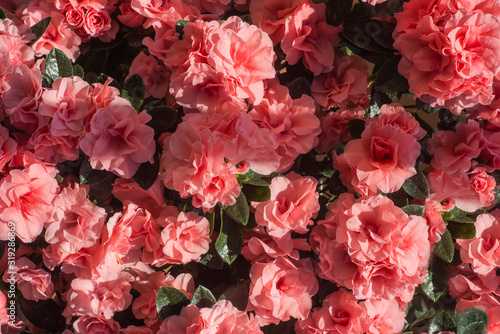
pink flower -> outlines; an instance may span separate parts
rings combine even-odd
[[[1,125],[0,126],[0,172],[1,174],[4,170],[5,165],[9,163],[9,162],[16,153],[17,151],[17,144],[15,140],[9,136],[9,130]]]
[[[130,292],[132,286],[130,283],[133,279],[130,274],[122,272],[110,273],[106,277],[102,277],[97,279],[84,279],[76,278],[71,281],[71,287],[66,292],[63,297],[67,302],[63,315],[67,318],[67,322],[70,323],[71,318],[75,316],[89,316],[102,317],[105,319],[111,319],[115,312],[123,311],[132,303],[132,296]]]
[[[286,57],[287,62],[291,65],[297,64],[301,59],[306,68],[317,75],[331,71],[333,69],[334,55],[334,47],[340,40],[337,36],[341,28],[329,25],[326,21],[325,11],[327,6],[323,3],[313,5],[308,1],[301,3],[295,10],[292,15],[288,16],[285,22],[285,31],[281,45]]]
[[[441,240],[441,235],[445,232],[446,228],[446,224],[442,217],[441,213],[443,209],[442,205],[437,201],[427,198],[424,203],[425,211],[424,217],[426,220],[429,227],[429,242],[433,245]]]
[[[43,225],[51,215],[53,210],[52,201],[59,190],[55,177],[56,171],[54,167],[40,163],[34,163],[27,166],[22,170],[18,169],[13,169],[1,180],[0,187],[0,240],[7,240],[8,222],[14,222],[16,226],[16,235],[20,238],[22,242],[28,243],[33,242],[43,229]]]
[[[169,84],[170,74],[165,67],[159,64],[155,57],[151,56],[147,56],[144,52],[140,52],[137,57],[133,60],[129,70],[129,75],[138,74],[144,82],[146,89],[146,97],[152,96],[159,99],[164,98],[168,92],[169,88]]]
[[[147,191],[142,188],[132,179],[117,178],[113,184],[112,195],[122,202],[130,201],[142,207],[152,210],[154,208],[161,205],[165,202],[164,192],[164,188],[163,184],[159,178],[157,180]]]
[[[473,239],[457,239],[457,242],[460,247],[460,256],[463,262],[470,264],[473,271],[482,276],[487,276],[490,272],[495,271],[500,267],[500,235],[499,231],[500,221],[500,210],[497,209],[490,214],[482,214],[477,217],[475,225],[476,229],[476,237]]]
[[[335,57],[333,70],[327,73],[315,77],[311,86],[311,93],[316,102],[322,106],[324,110],[328,110],[338,105],[339,107],[344,108],[350,104],[356,104],[364,94],[368,85],[368,69],[366,61],[355,55],[350,56]]]
[[[187,2],[196,7],[200,9],[200,12],[206,12],[220,16],[226,13],[231,7],[231,0],[188,0]]]
[[[80,77],[73,76],[66,78],[59,78],[53,82],[52,88],[45,91],[42,96],[42,100],[38,109],[40,114],[52,118],[50,129],[51,134],[58,137],[67,136],[80,139],[86,132],[92,115],[95,110],[90,97],[92,87]]]
[[[250,273],[251,284],[250,289],[249,303],[247,307],[247,311],[255,311],[256,315],[261,326],[272,323],[277,324],[281,321],[286,321],[293,317],[303,320],[307,317],[312,306],[312,302],[311,298],[318,290],[318,284],[309,259],[291,260],[284,257],[278,257],[272,261],[265,263],[254,263],[251,268]]]
[[[385,104],[380,108],[380,112],[376,118],[372,118],[367,121],[367,123],[374,122],[378,123],[380,127],[381,126],[386,125],[391,125],[399,128],[406,133],[415,137],[415,139],[420,140],[426,136],[427,132],[422,128],[417,120],[408,112],[404,108],[401,104],[397,103],[393,103],[391,104]]]
[[[6,18],[0,24],[0,49],[7,51],[7,60],[9,62],[4,65],[6,69],[11,67],[17,67],[24,64],[30,67],[34,64],[34,54],[33,49],[28,46],[29,36],[22,36],[16,23],[10,19]]]
[[[229,81],[234,82],[237,88],[236,95],[242,98],[247,98],[258,103],[262,98],[264,94],[264,87],[263,80],[274,78],[276,73],[274,67],[275,55],[272,42],[266,33],[254,26],[244,22],[237,16],[231,16],[217,28],[212,30],[206,38],[206,51],[208,56],[207,61],[213,68],[227,77]]]
[[[80,144],[82,151],[90,157],[90,162],[93,168],[108,170],[122,177],[131,178],[135,173],[141,164],[147,161],[152,162],[155,150],[154,133],[153,129],[145,124],[152,119],[144,110],[138,116],[136,110],[132,107],[128,101],[122,98],[116,98],[107,106],[98,110],[92,118],[90,126],[90,131],[81,139]]]
[[[72,324],[76,334],[95,334],[99,333],[106,334],[118,334],[120,331],[120,326],[117,322],[112,319],[108,319],[103,316],[81,316]]]
[[[224,143],[208,129],[199,130],[196,124],[191,124],[191,117],[179,125],[175,133],[165,139],[163,149],[161,164],[162,177],[166,187],[178,191],[183,198],[193,196],[193,206],[202,207],[205,211],[209,211],[219,202],[224,205],[233,205],[240,192],[240,187],[236,179],[236,166],[225,163],[223,153]]]
[[[361,305],[366,311],[366,315],[369,321],[366,331],[367,334],[396,334],[401,332],[405,324],[405,312],[399,306],[398,302],[394,299],[369,299],[361,303]]]
[[[62,136],[62,137],[54,135],[50,132],[50,125],[45,126],[37,129],[32,135],[28,143],[33,149],[35,156],[39,159],[51,163],[58,163],[66,161],[72,161],[78,158],[79,154],[78,148],[78,139],[70,136]]]
[[[195,7],[187,4],[179,0],[161,0],[160,2],[149,0],[131,0],[131,7],[137,12],[146,18],[146,22],[144,24],[144,28],[148,28],[152,25],[156,26],[162,23],[166,24],[171,27],[174,27],[176,22],[185,18],[189,15],[196,17],[200,17],[201,15],[200,11]]]
[[[478,122],[474,121],[470,121],[467,123],[458,123],[456,127],[456,131],[438,131],[434,133],[427,146],[428,151],[433,157],[430,164],[436,169],[445,171],[451,175],[457,175],[469,171],[472,166],[472,159],[477,158],[480,154],[484,144],[483,134]]]
[[[395,42],[394,47],[400,51],[403,57],[399,65],[399,70],[409,81],[410,91],[415,93],[421,100],[429,102],[434,106],[441,106],[449,109],[454,113],[458,115],[461,109],[472,107],[479,104],[487,105],[493,100],[492,87],[493,77],[498,73],[500,61],[497,56],[500,51],[500,21],[491,8],[470,5],[458,6],[451,6],[448,1],[434,1],[430,4],[425,1],[413,1],[405,4],[402,12],[395,14],[398,23],[394,35]],[[483,46],[477,49],[477,45]]]
[[[116,18],[120,21],[120,22],[126,26],[134,28],[136,28],[142,25],[146,19],[146,18],[141,15],[137,12],[131,7],[131,1],[125,1],[120,4],[119,9],[121,14]]]
[[[89,36],[94,37],[99,37],[100,40],[104,42],[109,42],[114,39],[119,28],[118,23],[110,18],[109,12],[105,9],[98,10],[90,9],[86,11],[82,27]]]
[[[300,320],[296,322],[295,329],[296,333],[303,334],[328,333],[335,334],[360,334],[365,333],[367,326],[366,312],[362,306],[358,304],[358,301],[353,294],[343,289],[337,291],[326,296],[322,303],[322,307],[315,308],[305,320]]]
[[[327,153],[337,145],[348,140],[352,139],[348,131],[347,125],[349,120],[354,119],[364,119],[365,109],[359,106],[352,109],[338,109],[338,110],[329,112],[321,121],[321,133],[318,144],[315,149],[319,153]]]
[[[64,188],[58,196],[53,201],[54,210],[52,215],[45,224],[46,229],[45,240],[51,244],[55,244],[63,251],[69,253],[75,253],[82,248],[87,248],[95,244],[99,238],[106,218],[106,214],[104,209],[93,204],[87,197],[87,191],[82,187],[75,185],[75,188],[68,187]]]
[[[234,307],[230,301],[226,300],[221,300],[210,308],[203,308],[199,309],[194,305],[190,305],[182,309],[180,315],[174,315],[165,319],[158,333],[163,334],[200,333],[219,333],[235,334],[239,333],[258,334],[262,333],[256,318]]]
[[[318,140],[317,135],[321,132],[319,119],[315,116],[315,108],[313,99],[309,96],[303,95],[298,99],[292,100],[286,87],[273,80],[268,82],[268,86],[264,98],[260,103],[253,105],[253,109],[249,113],[254,121],[258,123],[261,127],[271,129],[275,138],[275,142],[279,145],[277,152],[281,157],[280,165],[276,171],[283,172],[287,170],[291,167],[298,155],[307,153],[318,144]]]
[[[406,133],[398,127],[390,125],[382,125],[372,122],[366,126],[360,138],[348,142],[342,155],[338,156],[334,153],[334,167],[340,171],[340,179],[344,185],[364,195],[373,195],[378,190],[389,193],[399,190],[406,179],[416,174],[414,166],[416,160],[420,153],[420,146],[414,137]]]
[[[319,254],[318,275],[351,289],[357,298],[379,298],[390,299],[396,297],[405,304],[411,300],[415,286],[423,281],[430,254],[430,244],[428,240],[428,228],[424,218],[417,216],[408,216],[389,199],[384,196],[362,197],[356,201],[352,194],[345,194],[332,203],[327,219],[318,223],[311,233],[311,245],[314,251]]]
[[[95,83],[93,85],[93,90],[91,93],[91,97],[96,109],[100,109],[105,107],[109,105],[114,99],[120,95],[120,91],[116,87],[110,86],[111,82],[114,81],[110,78],[107,78],[105,84]]]
[[[202,255],[209,251],[209,245],[211,240],[209,236],[210,230],[210,224],[207,219],[192,212],[172,212],[172,210],[164,210],[157,219],[163,229],[161,233],[161,238],[164,254],[167,262],[175,264],[187,263],[191,261],[199,261]]]
[[[267,231],[271,236],[279,238],[291,231],[302,233],[307,233],[307,226],[313,224],[311,219],[315,217],[320,208],[318,201],[318,193],[316,192],[317,180],[310,177],[303,177],[293,172],[289,172],[285,177],[275,177],[270,184],[271,197],[268,202],[252,202],[252,206],[256,209],[255,218],[258,225],[265,226]]]
[[[36,269],[35,264],[26,257],[21,258],[16,260],[17,288],[21,291],[24,298],[38,302],[40,300],[46,300],[51,298],[54,291],[54,286],[51,280],[51,274],[43,269]]]
[[[488,319],[488,324],[486,328],[488,334],[497,334],[500,330],[500,296],[492,293],[488,294],[484,294],[471,300],[465,300],[463,299],[458,301],[454,312],[460,312],[464,310],[472,308],[476,308],[486,312]]]
[[[262,0],[251,0],[249,6],[249,10],[253,23],[269,35],[274,45],[280,43],[285,32],[285,22],[288,16],[292,14],[296,8],[300,4],[300,0],[272,0],[268,1]]]

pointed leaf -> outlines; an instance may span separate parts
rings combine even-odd
[[[448,223],[448,227],[447,227],[454,239],[471,239],[475,238],[476,232],[475,226],[474,224],[466,223],[464,224],[453,221]]]
[[[455,250],[454,247],[454,243],[451,234],[448,229],[447,229],[441,237],[441,240],[437,243],[435,244],[434,251],[435,254],[448,263],[451,263],[453,259]]]
[[[454,332],[456,328],[456,322],[454,317],[455,316],[447,312],[443,311],[439,313],[431,320],[431,321],[428,328],[428,333],[432,333],[446,331]]]
[[[425,207],[421,205],[417,205],[411,204],[413,205],[407,205],[401,208],[407,215],[415,215],[419,216],[424,217],[425,211]]]
[[[73,66],[73,75],[75,76],[79,76],[81,78],[85,77],[84,76],[84,71],[82,67],[79,65],[77,64]]]
[[[244,226],[247,224],[249,217],[249,208],[247,200],[245,195],[242,191],[236,200],[236,203],[230,206],[222,206],[225,213],[235,221]]]
[[[155,138],[159,138],[162,133],[166,132],[177,122],[178,116],[177,110],[166,106],[159,106],[151,109],[146,112],[153,117],[147,124],[149,126],[154,130],[155,134]]]
[[[352,119],[348,121],[348,129],[349,133],[353,139],[357,139],[361,138],[361,134],[362,134],[365,128],[365,121],[364,121],[360,119]]]
[[[249,294],[248,288],[244,285],[238,284],[232,286],[228,288],[219,296],[219,300],[229,300],[238,310],[245,311],[247,307]]]
[[[447,287],[446,282],[448,282],[448,273],[446,269],[446,264],[442,260],[435,256],[433,256],[428,266],[428,272],[425,278],[425,282],[421,284],[422,291],[426,294],[428,298],[435,302],[446,292]]]
[[[248,201],[253,202],[264,202],[269,201],[271,196],[271,192],[268,186],[257,186],[246,184],[242,189]]]
[[[161,319],[165,319],[167,317],[171,315],[179,314],[183,307],[189,305],[189,299],[184,293],[177,289],[172,287],[166,286],[160,287],[160,288],[156,298],[156,305],[157,311]]]
[[[429,185],[427,180],[424,174],[418,169],[416,174],[404,181],[402,188],[407,192],[408,196],[409,195],[417,199],[425,199],[429,197]]]
[[[408,80],[398,72],[398,65],[401,59],[401,56],[395,56],[387,61],[380,69],[375,82],[375,86],[377,90],[385,92],[404,92],[409,90]]]
[[[51,17],[47,17],[41,20],[31,27],[31,31],[34,35],[35,33],[35,38],[28,43],[29,46],[31,46],[42,37],[45,32],[50,24],[50,23],[52,19]]]
[[[369,117],[372,118],[376,116],[380,113],[380,109],[384,104],[388,104],[392,103],[392,101],[385,93],[377,91],[373,89],[372,88],[370,104],[368,109]]]
[[[154,155],[154,161],[152,164],[148,161],[141,164],[139,168],[135,174],[134,174],[133,178],[142,189],[147,190],[155,183],[158,177],[159,170],[160,164],[160,155],[157,148],[157,150]]]
[[[68,58],[64,53],[64,52],[54,47],[47,56],[45,66],[45,73],[53,79],[51,80],[55,80],[61,77],[69,77],[73,75],[73,66],[71,62]]]
[[[7,16],[5,12],[1,7],[0,9],[0,19],[7,19]]]
[[[217,301],[210,290],[201,285],[196,288],[194,292],[191,300],[191,304],[195,305],[200,308],[205,307],[211,308]]]
[[[234,262],[240,253],[242,246],[242,237],[241,230],[239,224],[231,219],[222,219],[223,215],[221,211],[221,228],[220,233],[215,243],[215,247],[218,253],[221,258],[225,263],[230,264]]]
[[[488,324],[488,318],[487,314],[483,311],[475,308],[470,308],[472,309],[465,310],[456,314],[457,322],[457,334],[477,334],[486,333],[486,327]]]
[[[145,85],[141,77],[137,74],[133,74],[128,78],[124,84],[123,88],[121,91],[121,96],[129,101],[133,107],[138,111],[142,105],[145,95],[146,90]]]

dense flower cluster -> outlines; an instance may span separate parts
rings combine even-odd
[[[0,333],[166,333],[332,333],[387,334],[407,332],[459,333],[472,326],[489,334],[500,332],[500,57],[500,0],[333,0],[0,0],[0,309]]]

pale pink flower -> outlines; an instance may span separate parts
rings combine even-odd
[[[146,88],[146,98],[150,96],[160,99],[164,98],[167,94],[169,90],[169,86],[170,72],[167,71],[165,67],[159,64],[155,57],[146,55],[144,52],[140,52],[133,61],[129,69],[129,75],[138,74],[142,79]]]
[[[174,27],[176,22],[185,18],[190,15],[194,17],[200,17],[201,15],[199,9],[180,0],[162,0],[158,2],[151,0],[131,0],[131,7],[137,12],[146,18],[146,22],[144,24],[144,28],[148,28],[152,25],[156,26],[162,23],[169,25],[170,27]]]
[[[314,308],[306,319],[297,321],[295,327],[296,333],[303,334],[330,333],[333,334],[360,334],[365,333],[368,324],[364,307],[358,304],[358,301],[352,293],[344,289],[341,289],[326,296],[322,303],[322,307]]]
[[[325,111],[337,106],[344,108],[351,104],[357,104],[366,91],[368,84],[368,67],[366,61],[360,57],[355,55],[347,56],[335,57],[333,66],[335,67],[330,72],[314,77],[311,87],[311,94],[315,101],[322,106]]]
[[[6,225],[10,222],[14,222],[16,226],[16,235],[20,238],[22,242],[28,243],[33,242],[43,229],[43,225],[51,215],[53,210],[52,201],[56,195],[59,189],[57,182],[55,178],[56,170],[53,166],[43,164],[39,162],[28,165],[23,170],[17,169],[13,169],[1,180],[0,187],[0,240],[8,240],[7,234],[9,229]]]
[[[99,333],[104,334],[119,334],[120,330],[120,326],[118,322],[117,322],[112,319],[105,318],[104,316],[98,316],[86,315],[80,317],[73,323],[73,327],[75,331],[75,334],[95,334]]]
[[[247,311],[255,311],[256,315],[261,326],[272,323],[277,324],[281,321],[287,321],[292,317],[303,320],[307,317],[312,306],[312,302],[311,298],[318,290],[318,285],[311,263],[309,259],[291,260],[284,257],[278,257],[272,261],[265,263],[261,263],[257,262],[252,265],[250,272],[251,285],[250,286],[250,293]]]
[[[367,123],[374,122],[378,123],[380,127],[381,126],[386,125],[391,125],[399,128],[406,133],[415,137],[415,139],[420,140],[426,136],[427,132],[422,128],[417,120],[412,116],[410,112],[407,112],[401,104],[397,103],[392,103],[390,104],[384,104],[380,109],[380,113],[374,118],[367,120]]]
[[[366,329],[366,334],[396,334],[401,332],[405,324],[405,312],[400,307],[398,303],[395,299],[369,299],[359,304],[366,310],[366,314],[369,323]]]
[[[265,226],[268,233],[273,237],[279,238],[291,231],[299,233],[308,233],[308,225],[314,224],[311,219],[315,217],[320,208],[318,201],[318,193],[316,192],[317,180],[310,177],[303,177],[294,172],[290,172],[284,177],[275,177],[272,181],[270,186],[271,196],[270,200],[266,202],[252,202],[252,205],[255,209],[255,218],[258,225]]]
[[[285,22],[285,30],[281,45],[286,57],[287,62],[291,65],[297,64],[301,60],[306,68],[312,72],[315,76],[332,70],[334,61],[334,47],[340,40],[338,36],[340,28],[329,25],[326,21],[326,6],[324,3],[314,4],[308,1],[304,1],[295,10],[292,15],[288,16]]]
[[[154,133],[153,129],[145,124],[151,120],[151,116],[144,111],[137,115],[136,110],[132,107],[128,101],[122,98],[116,98],[107,106],[97,110],[90,123],[90,131],[81,139],[80,144],[82,151],[90,157],[90,162],[93,168],[98,169],[104,169],[112,172],[122,177],[131,178],[138,169],[141,164],[148,161],[152,162],[155,150]]]
[[[10,19],[6,18],[0,22],[0,49],[7,51],[7,59],[8,63],[3,64],[6,68],[17,67],[24,64],[30,67],[34,64],[34,50],[28,46],[27,43],[29,39],[24,36],[22,36],[16,23]]]
[[[17,144],[15,140],[9,136],[9,130],[1,125],[0,126],[0,173],[4,172],[4,168],[9,162],[17,152]]]
[[[249,4],[249,12],[253,22],[257,26],[269,35],[274,45],[280,43],[285,32],[285,22],[288,16],[292,15],[296,8],[301,2],[300,0],[252,0]]]
[[[36,269],[36,265],[26,257],[21,258],[16,260],[16,276],[17,288],[22,294],[24,298],[38,302],[40,300],[46,300],[51,298],[54,291],[54,285],[51,280],[51,274],[43,269]]]
[[[85,188],[75,185],[75,188],[68,187],[64,188],[53,201],[54,210],[51,217],[45,223],[46,230],[45,239],[49,244],[56,244],[62,250],[68,253],[75,253],[82,248],[87,248],[95,244],[101,235],[101,232],[105,222],[106,214],[104,209],[93,204],[87,197],[87,192]]]
[[[105,107],[109,105],[116,97],[120,96],[120,92],[117,88],[110,85],[113,79],[107,78],[105,84],[96,83],[92,84],[93,88],[93,91],[91,91],[91,97],[96,109],[100,109]]]
[[[340,171],[340,179],[345,186],[364,195],[374,195],[378,190],[388,193],[394,192],[400,189],[406,179],[416,174],[414,166],[417,158],[420,154],[420,145],[412,135],[406,133],[400,128],[390,124],[382,125],[373,122],[368,124],[359,139],[352,140],[348,142],[342,155],[338,156],[334,153],[334,167]]]
[[[121,3],[119,7],[120,15],[116,18],[123,24],[129,27],[136,28],[140,26],[145,22],[146,18],[134,10],[131,6],[131,0],[129,0]]]

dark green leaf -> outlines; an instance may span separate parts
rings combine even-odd
[[[467,212],[460,209],[456,207],[454,207],[454,208],[448,211],[443,211],[442,213],[443,219],[447,220],[451,220],[456,217],[464,217],[471,213],[469,212]]]
[[[365,121],[364,121],[360,119],[352,119],[348,121],[348,129],[349,133],[353,139],[357,139],[361,138],[361,134],[362,134],[365,128]]]
[[[411,204],[413,205],[408,205],[401,208],[407,215],[415,215],[423,217],[425,214],[425,207],[421,205],[417,205]]]
[[[410,328],[432,317],[436,314],[434,309],[429,309],[426,304],[422,297],[415,297],[410,303],[407,310],[407,314],[406,319],[409,324]]]
[[[7,17],[6,13],[5,12],[1,7],[0,10],[0,19],[6,19]]]
[[[417,174],[409,178],[404,182],[402,187],[407,193],[409,195],[417,199],[425,199],[429,197],[429,185],[427,180],[425,176],[421,171],[417,169]]]
[[[488,318],[487,314],[483,311],[475,308],[470,308],[472,309],[465,310],[456,314],[457,324],[457,334],[477,334],[486,333],[486,327],[488,324]]]
[[[206,212],[205,215],[205,219],[206,217],[210,224],[210,235],[211,235],[214,229],[215,217],[215,210],[212,212]]]
[[[278,173],[273,173],[269,175],[262,175],[257,173],[250,169],[244,174],[239,174],[237,175],[238,181],[242,184],[248,184],[258,186],[267,186],[271,185],[269,181],[265,180],[265,178],[271,178],[282,175]]]
[[[160,164],[160,155],[159,150],[157,147],[154,157],[154,163],[146,162],[142,163],[137,171],[134,175],[133,178],[142,189],[147,190],[154,184],[158,177],[159,170]]]
[[[245,311],[247,306],[249,294],[248,288],[244,285],[238,284],[232,286],[228,288],[219,296],[219,300],[229,300],[238,310]]]
[[[171,315],[178,315],[183,307],[189,305],[190,302],[188,297],[184,293],[177,289],[172,287],[166,286],[161,286],[156,298],[156,305],[157,311],[159,315],[162,320]]]
[[[398,65],[401,59],[401,56],[395,56],[387,61],[380,69],[375,82],[375,88],[380,91],[387,92],[403,92],[408,91],[409,87],[408,80],[398,72]]]
[[[311,83],[305,76],[301,76],[294,79],[286,85],[289,90],[289,93],[293,100],[294,99],[298,99],[304,94],[311,95]]]
[[[372,118],[376,116],[380,113],[380,109],[384,104],[388,104],[392,103],[392,101],[385,93],[373,90],[372,91],[371,98],[369,107],[368,108],[369,117]]]
[[[45,66],[45,73],[49,76],[54,80],[58,79],[60,77],[69,77],[73,75],[73,66],[71,62],[64,53],[64,52],[54,47],[47,56]]]
[[[331,178],[336,171],[333,167],[333,163],[329,163],[326,168],[322,171],[322,175],[326,177],[327,178]]]
[[[209,243],[209,251],[200,259],[200,263],[207,267],[211,269],[220,270],[224,267],[224,263],[221,258],[217,253],[214,242]]]
[[[166,132],[177,122],[178,116],[177,110],[169,107],[163,106],[155,107],[147,111],[152,117],[152,118],[146,125],[150,126],[154,130],[155,134],[155,138],[158,138],[162,133]]]
[[[380,35],[385,27],[392,24],[391,23],[383,21],[367,19],[360,19],[355,21],[350,21],[344,25],[342,32],[341,31],[342,36],[359,48],[374,53],[386,53],[394,51],[382,46],[378,43],[376,41],[374,37]]]
[[[77,64],[73,66],[73,75],[78,76],[81,78],[85,77],[84,76],[84,71],[82,67],[79,65]]]
[[[435,245],[434,249],[434,253],[446,262],[451,263],[453,259],[455,250],[454,248],[454,244],[453,239],[449,230],[446,230],[442,236],[441,235],[441,240],[437,243]]]
[[[477,221],[467,216],[453,216],[445,221],[451,222],[455,222],[465,224],[473,224]]]
[[[395,192],[387,194],[387,198],[388,197],[393,201],[395,205],[402,208],[408,205],[408,198],[406,193],[401,187],[401,189]]]
[[[223,212],[221,212],[221,228],[220,233],[215,243],[215,247],[218,253],[221,258],[225,263],[230,264],[234,262],[238,256],[242,247],[242,237],[241,230],[239,224],[231,219],[222,219],[223,215]]]
[[[443,311],[439,313],[431,320],[431,321],[428,328],[428,333],[432,334],[435,333],[439,332],[446,331],[454,332],[456,328],[456,324],[455,320],[454,315],[444,311]]]
[[[265,202],[270,200],[271,194],[270,190],[268,186],[257,186],[246,184],[245,184],[242,189],[248,201],[253,202]]]
[[[146,89],[143,81],[141,77],[137,74],[133,74],[128,78],[124,84],[123,88],[121,91],[121,96],[129,101],[136,110],[140,110],[145,96]]]
[[[425,278],[425,282],[421,284],[422,291],[426,294],[428,298],[435,302],[444,294],[446,293],[447,287],[448,277],[448,273],[446,269],[446,264],[440,259],[436,256],[433,256],[428,266],[428,272]]]
[[[353,0],[331,0],[327,3],[326,10],[326,15],[327,23],[334,26],[339,26],[347,17],[351,11],[353,4]]]
[[[419,109],[424,111],[429,114],[432,114],[439,111],[442,108],[437,108],[433,107],[428,103],[422,102],[420,99],[416,99],[416,107]]]
[[[217,301],[211,291],[204,287],[205,286],[199,285],[195,290],[191,299],[191,304],[195,305],[200,308],[204,307],[211,308]]]
[[[47,73],[43,72],[42,73],[42,86],[46,88],[51,86],[53,82],[53,80]]]
[[[247,200],[245,195],[242,191],[236,199],[236,203],[230,206],[223,206],[225,213],[235,221],[244,226],[247,224],[249,217],[249,208]]]
[[[29,46],[32,46],[35,42],[41,38],[49,26],[52,19],[51,17],[47,17],[41,20],[31,27],[31,31],[34,35],[35,33],[35,38],[28,43]]]
[[[105,170],[101,170],[93,169],[88,158],[89,157],[85,157],[82,162],[81,166],[80,167],[79,175],[80,183],[85,184],[93,184],[101,181],[105,179],[111,172]]]
[[[184,26],[191,22],[187,20],[178,20],[175,25],[176,34],[177,32],[179,35],[179,40],[182,40],[183,38],[184,31],[183,30]]]
[[[473,224],[465,223],[467,224],[459,223],[453,221],[448,223],[448,227],[447,227],[454,239],[471,239],[475,238],[476,232],[475,225]]]

